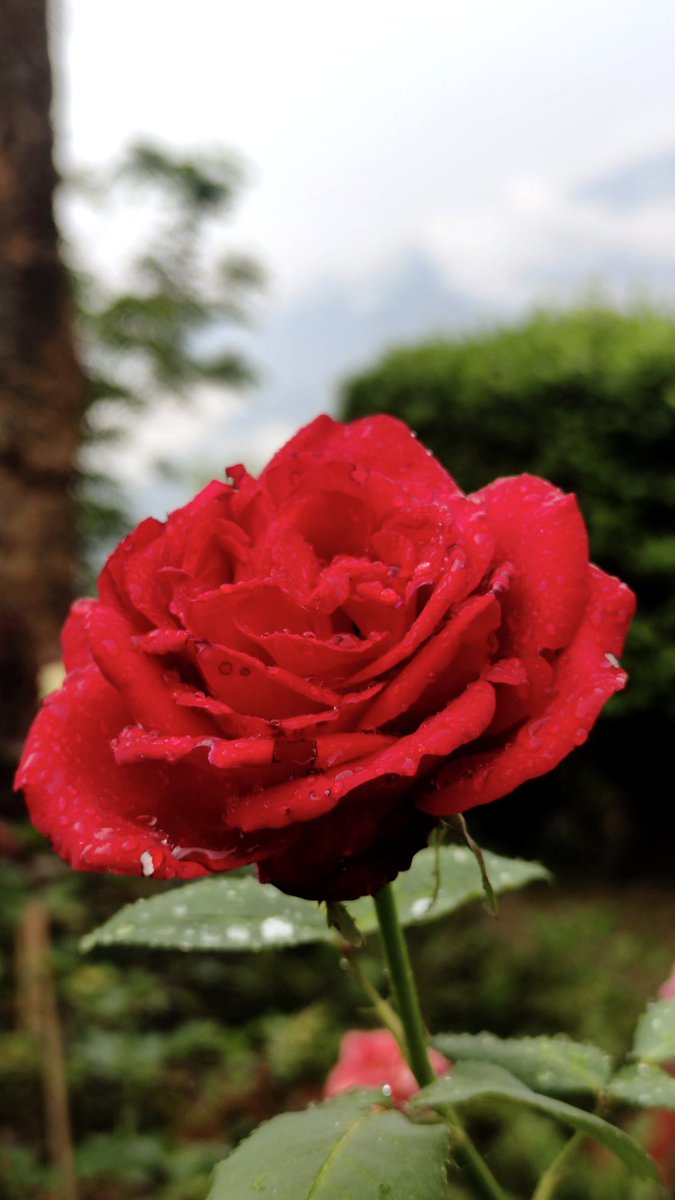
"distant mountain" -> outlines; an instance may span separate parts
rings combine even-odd
[[[630,162],[614,170],[585,183],[575,191],[574,198],[610,209],[624,211],[633,210],[651,204],[675,199],[675,147],[662,154]]]

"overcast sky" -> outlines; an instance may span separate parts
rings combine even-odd
[[[279,409],[279,395],[314,388],[319,408],[343,359],[327,345],[323,374],[290,381],[279,322],[297,333],[290,317],[324,302],[327,288],[354,312],[383,304],[383,289],[411,254],[430,264],[441,282],[487,314],[521,310],[534,301],[578,293],[591,282],[675,299],[675,7],[671,0],[514,0],[420,0],[399,6],[377,0],[344,0],[339,6],[315,0],[251,0],[238,4],[198,0],[53,0],[54,47],[58,70],[59,155],[64,168],[107,162],[130,140],[146,134],[180,148],[222,146],[235,150],[248,166],[248,181],[235,220],[228,225],[228,241],[260,258],[271,279],[267,314],[277,341],[262,327],[260,350],[269,367],[269,393],[261,392],[257,421],[277,422],[269,446],[309,412],[310,402]],[[88,253],[104,261],[114,245],[114,237],[92,240]],[[88,236],[66,220],[70,236]],[[411,311],[411,334],[419,332]]]

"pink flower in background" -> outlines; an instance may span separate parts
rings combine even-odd
[[[369,1031],[350,1031],[342,1038],[338,1062],[329,1075],[324,1090],[326,1098],[360,1087],[386,1087],[391,1089],[390,1095],[396,1105],[401,1105],[419,1090],[419,1086],[393,1034],[385,1029]],[[432,1049],[429,1053],[431,1064],[438,1077],[450,1070],[451,1064],[443,1055]]]
[[[660,999],[666,999],[675,997],[675,963],[670,976],[660,987],[658,993]]]

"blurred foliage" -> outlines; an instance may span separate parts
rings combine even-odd
[[[589,528],[592,559],[633,586],[640,603],[623,661],[631,677],[628,689],[610,705],[614,728],[601,721],[588,749],[565,769],[559,804],[547,805],[550,837],[541,827],[542,785],[530,785],[523,825],[533,824],[537,854],[550,862],[575,858],[582,866],[671,868],[675,820],[645,794],[645,761],[658,777],[660,767],[668,776],[668,731],[675,709],[675,317],[647,309],[624,313],[594,304],[564,313],[539,312],[517,327],[440,340],[388,354],[378,365],[345,383],[342,414],[349,419],[386,411],[408,422],[468,493],[500,476],[530,471],[577,495]],[[660,837],[656,840],[641,818],[646,804],[653,803],[652,821],[659,821]],[[580,820],[578,801],[569,802],[569,793],[590,796],[593,811]],[[572,811],[572,826],[565,827],[565,812]],[[519,839],[516,852],[530,852]],[[586,846],[574,844],[580,833]]]
[[[319,1096],[345,1028],[374,1023],[367,998],[331,948],[318,946],[246,955],[184,954],[123,948],[81,956],[78,939],[125,902],[170,886],[155,882],[74,873],[53,857],[36,834],[14,825],[14,852],[0,866],[0,1027],[0,1196],[5,1200],[52,1200],[55,1194],[46,1149],[39,1051],[21,1026],[16,1007],[14,928],[28,898],[43,897],[50,910],[53,934],[52,961],[58,987],[82,1200],[202,1200],[211,1166],[258,1123],[281,1110],[300,1109]],[[503,897],[496,921],[479,904],[415,932],[412,944],[430,1027],[437,1030],[492,1030],[501,1035],[564,1032],[577,1039],[593,1039],[614,1055],[626,1052],[637,1016],[671,968],[675,899],[671,893],[637,887],[617,892],[588,889],[567,900],[551,885],[537,885],[536,891]],[[521,1194],[532,1191],[532,1163],[548,1161],[564,1138],[559,1128],[538,1116],[522,1112],[476,1118],[476,1136],[493,1163]],[[567,1196],[592,1195],[602,1200],[655,1200],[653,1189],[638,1193],[622,1167],[589,1149],[579,1155]],[[374,984],[386,988],[377,944],[370,940],[358,958]]]
[[[244,355],[233,343],[233,329],[248,320],[251,298],[264,281],[259,265],[246,255],[217,251],[222,224],[242,185],[242,169],[234,157],[216,152],[182,157],[151,143],[133,145],[114,168],[81,175],[71,184],[79,201],[111,214],[121,205],[137,219],[138,236],[122,257],[111,282],[76,263],[74,273],[78,311],[79,348],[88,382],[88,405],[84,434],[89,443],[125,437],[129,411],[168,397],[185,404],[200,384],[238,389],[254,381],[254,371]],[[81,493],[81,518],[86,550],[126,532],[130,523],[118,486],[103,474],[85,472]]]

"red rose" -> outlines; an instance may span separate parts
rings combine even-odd
[[[551,768],[584,739],[607,699],[626,682],[617,661],[634,605],[628,588],[588,563],[587,535],[574,498],[531,476],[502,479],[468,498],[401,422],[379,415],[344,426],[322,416],[287,443],[256,481],[241,467],[231,468],[232,484],[213,482],[165,523],[147,519],[116,549],[99,578],[99,599],[78,601],[64,630],[65,685],[48,699],[30,734],[18,776],[36,824],[75,868],[188,878],[256,862],[260,878],[300,896],[344,899],[375,891],[409,864],[437,819],[495,799]]]
[[[329,1075],[324,1090],[324,1097],[330,1097],[357,1088],[373,1088],[386,1087],[395,1104],[401,1105],[419,1090],[419,1086],[394,1036],[388,1029],[369,1031],[350,1031],[342,1038],[338,1062]],[[450,1069],[451,1063],[436,1050],[430,1049],[429,1055],[432,1068],[437,1076],[444,1074]]]

